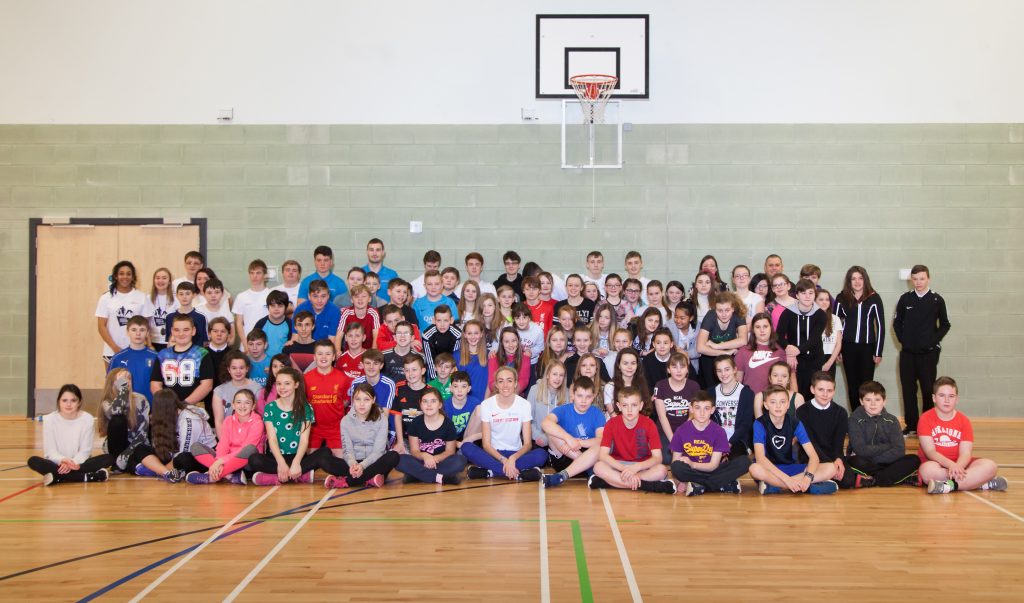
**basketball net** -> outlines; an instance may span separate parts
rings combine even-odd
[[[604,123],[605,108],[618,80],[616,76],[597,74],[581,74],[583,75],[572,76],[569,80],[580,102],[584,124]]]

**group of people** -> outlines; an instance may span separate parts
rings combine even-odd
[[[325,487],[380,486],[395,468],[409,481],[454,485],[464,479],[502,478],[558,485],[573,477],[586,477],[591,488],[612,487],[669,493],[740,492],[740,477],[749,472],[762,494],[781,492],[833,493],[841,488],[923,484],[932,494],[964,489],[1006,490],[993,461],[972,457],[973,435],[969,420],[956,409],[959,388],[952,378],[935,376],[942,339],[950,328],[942,297],[930,290],[927,266],[912,269],[913,290],[900,297],[892,324],[899,342],[905,425],[885,409],[886,391],[872,376],[882,357],[887,319],[865,268],[851,267],[837,296],[820,287],[821,268],[806,264],[795,281],[786,275],[781,256],[769,255],[760,274],[736,265],[725,283],[713,256],[703,257],[689,286],[645,278],[642,255],[634,250],[625,255],[623,274],[605,274],[603,253],[588,253],[584,272],[561,277],[506,251],[503,274],[491,283],[480,279],[485,259],[476,251],[465,256],[465,275],[432,250],[423,255],[424,272],[408,282],[384,265],[384,243],[374,238],[367,245],[367,264],[337,277],[330,247],[314,249],[315,272],[303,278],[299,261],[281,264],[282,285],[267,288],[267,264],[257,259],[248,264],[250,288],[232,297],[198,252],[185,255],[185,277],[174,280],[166,267],[155,271],[150,294],[137,291],[135,267],[119,261],[96,312],[108,372],[97,420],[81,410],[81,394],[73,384],[60,389],[57,411],[44,417],[45,454],[29,461],[46,483],[105,480],[112,470],[196,484],[312,482],[317,468],[326,474]],[[835,401],[835,373],[844,367],[851,413]],[[905,438],[918,435],[918,454],[906,454]],[[92,456],[95,432],[104,438],[104,455]],[[917,389],[921,390],[924,414],[918,418]]]

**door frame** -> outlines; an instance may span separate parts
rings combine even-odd
[[[36,379],[36,317],[37,283],[36,267],[37,257],[37,238],[38,229],[43,226],[68,226],[73,225],[100,226],[190,225],[199,227],[199,250],[205,258],[207,254],[207,218],[192,218],[185,220],[173,218],[29,218],[29,262],[28,266],[29,284],[29,316],[27,394],[27,417],[31,418],[35,416],[36,403],[35,399]]]

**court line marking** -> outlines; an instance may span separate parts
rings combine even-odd
[[[627,581],[632,598],[635,603],[643,601],[622,539],[619,531],[611,504],[605,489],[600,489],[609,523]]]
[[[581,598],[581,603],[594,603],[592,587],[590,582],[583,540],[581,527],[578,520],[572,520],[571,524],[573,540]]]
[[[979,501],[980,501],[1020,522],[1024,523],[1024,517],[1016,514],[1006,509],[1001,506],[986,499],[970,491],[965,491],[965,493]]]
[[[541,589],[541,603],[550,603],[551,598],[548,550],[548,543],[547,520],[544,483],[542,479],[539,483],[539,509],[540,553]]]
[[[248,574],[223,601],[227,603],[234,601],[265,567],[288,543],[308,521],[335,493],[337,489],[331,488],[320,500],[275,546]]]
[[[16,466],[3,469],[0,469],[0,472],[5,472],[26,468],[29,466],[26,464],[20,463]]]
[[[41,481],[33,485],[20,490],[4,497],[0,499],[0,504],[8,500],[42,486],[42,482]]]
[[[40,477],[26,477],[24,478],[0,478],[0,481],[39,481]]]
[[[251,511],[258,506],[281,487],[276,485],[252,503],[198,546],[194,548],[186,555],[131,599],[129,603],[136,603],[140,601],[151,592],[204,549],[215,541]]]

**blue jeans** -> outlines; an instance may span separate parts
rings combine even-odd
[[[470,442],[464,442],[461,448],[461,453],[474,465],[492,471],[495,476],[504,476],[502,463],[486,452],[482,447]],[[539,468],[547,462],[548,454],[545,449],[533,447],[530,451],[518,458],[515,464],[520,471],[530,468]],[[500,454],[507,458],[512,456],[517,451],[506,451],[498,450]]]

